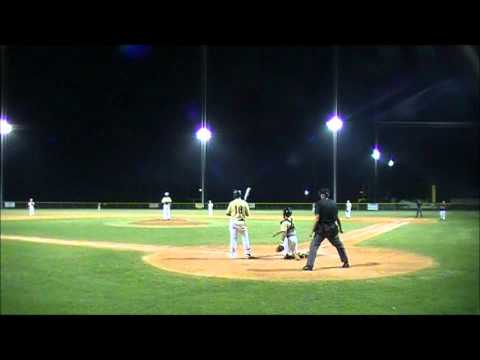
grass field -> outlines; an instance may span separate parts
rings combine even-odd
[[[166,271],[146,264],[137,252],[31,243],[11,240],[1,240],[1,314],[396,314],[480,314],[479,283],[479,212],[449,212],[447,222],[439,222],[437,212],[425,212],[423,216],[436,220],[425,224],[410,224],[362,242],[359,246],[404,250],[433,258],[438,266],[405,275],[364,280],[295,282],[258,281],[201,277]],[[199,219],[208,223],[208,227],[190,228],[140,228],[128,226],[134,221],[159,215],[158,210],[104,210],[100,212],[84,210],[39,210],[33,220],[15,219],[26,214],[23,210],[2,211],[1,236],[11,235],[32,236],[58,239],[177,246],[220,245],[228,246],[227,220],[222,217],[208,218],[198,211],[174,211],[172,216]],[[251,244],[277,244],[271,236],[278,228],[280,211],[256,211],[249,223]],[[296,216],[306,218],[296,222],[301,241],[306,241],[311,226],[310,213],[297,211]],[[344,221],[345,233],[371,225],[367,222]],[[408,212],[374,212],[374,216],[405,218],[413,216]],[[254,219],[258,215],[275,215],[278,219]],[[369,217],[372,213],[354,212],[353,217]]]

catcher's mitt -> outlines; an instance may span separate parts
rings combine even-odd
[[[280,244],[276,247],[276,252],[282,252],[284,250],[284,246]]]

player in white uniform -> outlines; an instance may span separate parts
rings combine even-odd
[[[439,209],[440,207],[439,215],[440,213],[440,220],[441,220],[445,221],[446,219],[446,203],[445,201],[441,201],[443,202],[441,203]]]
[[[350,218],[351,216],[351,211],[352,205],[350,201],[348,200],[347,199],[346,205],[346,209],[345,214],[347,218]]]
[[[35,203],[32,198],[30,198],[28,204],[29,216],[33,216],[35,212]]]
[[[230,234],[230,257],[234,259],[237,255],[237,239],[238,235],[242,235],[244,255],[248,258],[252,258],[247,226],[245,220],[250,214],[250,210],[247,202],[241,198],[241,190],[234,190],[233,193],[234,200],[229,203],[226,213],[227,216],[230,216],[230,222],[229,226]]]
[[[209,200],[208,205],[208,214],[209,216],[213,216],[213,204],[211,200]]]
[[[171,220],[171,206],[172,200],[170,197],[169,192],[165,192],[164,196],[161,201],[163,205],[163,219],[166,220]]]

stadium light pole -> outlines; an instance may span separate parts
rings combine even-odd
[[[337,203],[337,179],[336,181],[337,173],[337,133],[343,126],[343,121],[335,114],[326,124],[328,129],[332,132],[333,138],[333,200]]]
[[[377,146],[375,146],[372,152],[371,156],[374,160],[374,198],[375,204],[377,201],[377,185],[378,167],[378,160],[380,159],[381,155],[381,154]]]
[[[205,181],[206,159],[206,146],[208,142],[212,136],[211,131],[205,127],[201,127],[196,133],[196,138],[200,141],[201,147],[201,197],[202,207],[204,206],[205,196]]]
[[[0,209],[4,208],[4,186],[3,182],[4,178],[4,154],[5,152],[7,135],[10,134],[13,129],[12,125],[5,119],[1,118],[0,121]]]

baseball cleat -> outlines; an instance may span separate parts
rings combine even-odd
[[[290,255],[289,256],[288,254],[284,256],[284,258],[285,260],[294,259],[294,256]]]
[[[307,265],[306,264],[303,268],[304,271],[312,271],[313,269],[311,266]]]
[[[349,268],[350,266],[349,262],[344,262],[342,268]]]
[[[294,257],[296,261],[298,261],[302,258],[297,254],[294,254]]]
[[[254,259],[257,257],[252,256],[254,255],[248,254],[246,256],[247,259]]]

